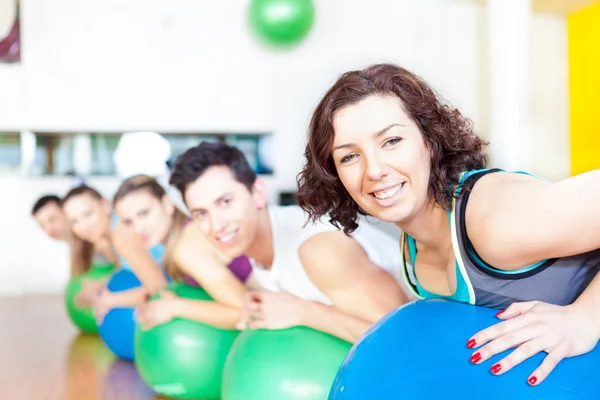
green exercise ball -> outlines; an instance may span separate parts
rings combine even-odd
[[[327,334],[305,327],[296,327],[284,330],[246,330],[240,334],[229,354],[223,374],[223,400],[326,400],[338,370],[351,348],[351,344]]]
[[[249,20],[251,28],[258,37],[271,45],[278,46],[290,46],[295,45],[302,41],[308,34],[313,24],[315,12],[312,0],[253,0],[249,9]]]
[[[82,288],[84,281],[89,280],[101,280],[109,277],[114,271],[115,267],[112,263],[107,265],[93,265],[89,271],[71,279],[68,283],[65,292],[65,304],[67,311],[69,317],[75,326],[77,326],[82,333],[97,333],[98,329],[92,309],[89,307],[77,307],[74,300]]]
[[[135,364],[141,377],[155,392],[168,397],[190,399],[221,399],[222,372],[227,355],[240,331],[221,329],[187,319],[177,318],[169,322],[146,331],[137,326],[135,334]],[[202,289],[177,282],[167,285],[167,290],[171,290],[180,297],[197,300],[212,301],[211,297]]]

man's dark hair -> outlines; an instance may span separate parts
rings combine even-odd
[[[198,179],[210,168],[216,166],[226,166],[231,170],[236,180],[244,185],[251,191],[256,178],[256,174],[248,162],[244,154],[236,147],[228,145],[223,142],[203,142],[198,145],[189,149],[178,157],[175,162],[169,181],[170,184],[175,186],[183,196],[187,187]]]
[[[61,203],[61,199],[56,195],[50,194],[52,195],[45,195],[39,198],[35,203],[32,208],[31,214],[34,215],[39,212],[42,208],[49,204],[54,203],[58,206],[60,207]]]

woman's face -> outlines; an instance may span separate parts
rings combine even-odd
[[[396,97],[373,95],[355,104],[344,107],[334,114],[333,125],[335,135],[332,156],[341,181],[350,195],[359,206],[369,214],[388,222],[393,222],[401,225],[409,220],[427,205],[431,157],[418,127],[404,111],[400,99]]]
[[[168,234],[172,224],[172,220],[175,209],[171,201],[165,196],[161,199],[156,198],[148,190],[137,190],[126,195],[115,204],[115,209],[121,221],[127,228],[131,229],[140,236],[148,248],[150,248],[164,241]]]
[[[93,244],[96,244],[105,238],[110,229],[110,216],[111,212],[109,203],[103,199],[100,200],[87,193],[84,193],[70,198],[63,204],[63,210],[66,216],[72,231],[77,237]]]

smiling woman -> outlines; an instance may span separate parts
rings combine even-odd
[[[600,320],[598,312],[600,301],[600,278],[595,279],[600,266],[600,214],[597,204],[600,200],[600,171],[593,171],[553,184],[525,172],[512,173],[496,169],[486,169],[486,156],[483,152],[484,142],[474,133],[471,122],[463,117],[459,111],[442,100],[426,82],[400,66],[381,64],[343,74],[318,104],[310,124],[305,167],[299,177],[299,204],[316,220],[327,214],[348,233],[355,229],[358,214],[368,214],[398,225],[403,231],[401,243],[404,280],[417,297],[445,299],[507,310],[498,316],[506,320],[467,339],[469,348],[482,347],[472,355],[472,362],[477,365],[507,348],[519,347],[491,368],[494,374],[502,374],[520,362],[541,351],[550,353],[542,364],[527,380],[533,385],[541,382],[561,359],[588,352],[600,338]],[[564,328],[568,326],[579,327],[573,335]]]
[[[350,233],[355,227],[356,212],[364,214],[368,203],[375,202],[375,192],[393,188],[403,183],[396,177],[397,182],[386,179],[386,188],[380,183],[361,186],[360,179],[383,173],[377,169],[391,157],[402,166],[416,165],[421,169],[412,172],[424,178],[412,183],[422,182],[424,190],[446,209],[450,209],[452,202],[452,185],[456,188],[460,173],[465,170],[484,168],[487,157],[481,152],[485,144],[473,131],[471,122],[454,109],[441,103],[436,94],[426,83],[405,69],[380,64],[369,71],[370,77],[359,74],[345,74],[342,78],[346,85],[332,87],[317,107],[310,124],[309,142],[305,154],[309,162],[300,176],[299,202],[315,216],[330,212],[333,218]],[[359,103],[366,113],[356,114],[351,107]],[[386,78],[403,83],[396,86],[382,80]],[[374,164],[365,169],[366,157]],[[347,134],[342,137],[333,133],[341,130]],[[421,197],[412,201],[423,203],[427,198]],[[364,177],[354,174],[360,168]],[[377,86],[373,80],[378,80],[381,85]],[[422,162],[431,158],[432,163]],[[407,138],[406,143],[399,143]]]

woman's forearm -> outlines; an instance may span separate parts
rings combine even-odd
[[[240,311],[235,309],[213,301],[207,301],[179,298],[174,301],[172,310],[173,316],[192,320],[220,328],[225,329],[236,329],[235,327],[240,318]]]
[[[110,299],[110,308],[116,308],[135,307],[144,302],[147,298],[148,292],[145,288],[141,287],[139,288],[117,292],[111,292]]]

